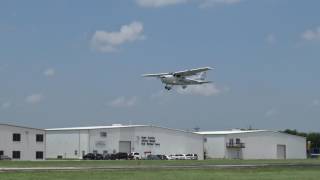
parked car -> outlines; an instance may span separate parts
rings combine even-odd
[[[104,158],[105,157],[101,154],[95,154],[95,160],[103,160]]]
[[[160,160],[168,160],[167,156],[165,155],[159,155],[161,154],[157,155]]]
[[[13,160],[11,158],[5,155],[0,155],[0,160]]]
[[[160,156],[154,155],[148,155],[146,159],[149,160],[162,160],[158,157]]]
[[[169,160],[175,160],[175,156],[173,155],[168,155],[167,158]]]
[[[85,160],[94,160],[95,159],[95,155],[93,153],[89,153],[83,156],[84,161]]]
[[[132,160],[137,160],[141,159],[140,154],[137,152],[131,152],[128,156],[129,159]]]
[[[111,154],[104,154],[103,159],[106,160],[110,160],[111,158]]]
[[[117,152],[119,153],[111,154],[110,158],[111,160],[122,159],[128,159],[128,154],[124,152]]]
[[[174,156],[176,160],[186,160],[186,155],[184,154],[175,154]]]
[[[99,153],[95,154],[93,153],[89,153],[83,156],[84,161],[85,160],[103,160],[104,158],[102,154],[97,154]]]
[[[186,157],[187,160],[198,160],[198,158],[197,154],[187,154]]]

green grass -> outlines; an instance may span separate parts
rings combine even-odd
[[[220,164],[218,165],[231,164],[320,164],[320,159],[292,160],[235,160],[215,159],[212,160],[203,160],[199,161],[189,160],[179,160],[167,161],[141,160],[133,161],[119,160],[95,161],[73,160],[66,160],[56,161],[52,160],[42,161],[0,161],[0,167],[98,167],[119,166],[140,166],[138,165],[146,166],[150,166],[173,165],[213,165]]]
[[[116,171],[85,171],[53,172],[12,172],[0,173],[0,180],[43,180],[41,179],[49,180],[67,180],[71,179],[78,180],[102,180],[115,179],[120,180],[124,179],[135,180],[177,180],[181,179],[186,180],[190,180],[195,179],[200,180],[204,179],[219,180],[290,180],[299,180],[303,179],[314,180],[319,179],[320,175],[320,168],[253,168],[248,169],[223,169],[201,170],[140,170],[124,171],[120,170]]]

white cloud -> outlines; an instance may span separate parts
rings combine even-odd
[[[55,70],[53,68],[49,68],[47,69],[42,73],[46,76],[49,77],[51,77],[55,75]]]
[[[183,94],[190,95],[194,95],[211,96],[221,94],[222,90],[218,88],[215,84],[204,84],[202,85],[191,85],[184,89],[180,87],[177,90],[178,93]]]
[[[276,42],[276,38],[274,34],[269,34],[266,38],[266,42],[270,44],[274,44]]]
[[[10,108],[12,106],[11,102],[5,102],[1,104],[1,108],[4,109]]]
[[[187,2],[187,0],[136,0],[136,2],[139,6],[144,7],[162,7],[172,5],[174,5]]]
[[[34,104],[41,102],[44,98],[44,96],[40,93],[38,94],[34,94],[27,96],[25,100],[27,103]]]
[[[230,5],[239,3],[243,0],[204,0],[200,3],[200,7],[203,8],[212,7],[216,5]]]
[[[119,97],[115,99],[108,103],[109,106],[114,107],[131,107],[135,105],[136,105],[137,101],[137,97],[133,96],[135,97],[127,98],[123,96],[122,96],[120,97]]]
[[[99,30],[95,32],[91,40],[91,44],[92,48],[98,51],[103,52],[113,52],[117,51],[118,46],[128,42],[132,42],[138,40],[144,39],[145,36],[141,33],[143,33],[143,24],[139,22],[133,22],[130,24],[121,26],[120,30],[116,32],[112,32],[104,31]]]
[[[302,33],[302,37],[304,40],[311,41],[316,40],[320,40],[320,27],[315,28],[317,29],[311,30],[313,29],[306,30],[306,31]]]

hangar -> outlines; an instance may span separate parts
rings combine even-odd
[[[238,159],[306,159],[306,138],[302,137],[279,132],[275,131],[265,130],[242,130],[236,129],[229,131],[218,131],[196,132],[199,134],[203,135],[204,141],[204,153],[207,158],[215,158]]]
[[[127,125],[115,124],[111,126],[98,126],[82,127],[64,128],[46,129],[46,158],[74,158],[81,159],[85,153],[97,153],[104,154],[108,153],[127,152],[127,153],[136,152],[143,156],[149,154],[164,154],[168,155],[173,154],[184,154],[193,153],[198,155],[198,159],[203,159],[203,137],[202,135],[186,131],[148,125]]]
[[[43,160],[45,156],[45,131],[40,129],[25,127],[18,126],[5,124],[0,124],[0,155],[4,155],[9,157],[15,160]]]
[[[142,157],[151,154],[198,154],[198,159],[211,158],[242,159],[306,159],[306,138],[268,130],[242,130],[236,129],[228,131],[217,131],[195,132],[173,129],[149,125],[126,125],[116,124],[109,126],[95,126],[47,129],[45,130],[5,124],[0,124],[0,155],[5,155],[15,160],[41,160],[47,158],[60,158],[81,159],[84,154],[91,153],[109,154],[120,152],[138,152]]]

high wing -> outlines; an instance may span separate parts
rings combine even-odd
[[[175,72],[173,74],[174,76],[179,77],[179,76],[181,77],[192,76],[198,74],[198,73],[210,70],[212,70],[212,68],[210,67],[202,67],[204,68],[199,68],[187,70]]]
[[[160,77],[165,75],[169,75],[173,73],[159,73],[157,74],[144,74],[141,76],[146,77]]]

